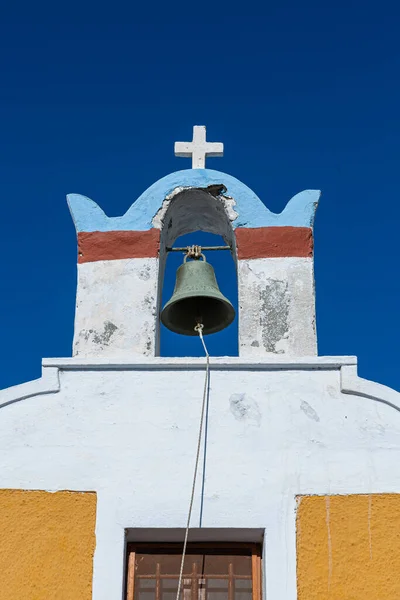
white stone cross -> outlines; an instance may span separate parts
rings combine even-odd
[[[179,157],[192,157],[192,169],[205,169],[205,161],[207,156],[214,157],[219,157],[223,156],[223,143],[206,141],[206,126],[193,126],[193,138],[192,142],[175,142],[175,148],[174,146],[175,155]]]

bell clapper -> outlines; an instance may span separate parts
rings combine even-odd
[[[194,328],[194,330],[198,333],[202,332],[204,328],[204,325],[200,322],[198,322]]]
[[[198,334],[204,349],[206,356],[207,360],[206,379],[207,380],[208,380],[209,373],[208,375],[209,370],[209,354],[203,337],[203,333],[204,325],[200,322],[198,322],[194,329]]]

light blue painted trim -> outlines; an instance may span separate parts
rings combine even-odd
[[[206,169],[190,169],[175,172],[157,181],[151,186],[137,199],[123,216],[117,217],[108,217],[94,201],[78,194],[68,194],[67,200],[77,231],[110,231],[133,230],[142,231],[152,228],[152,219],[161,206],[164,199],[178,187],[205,187],[215,184],[223,184],[227,189],[226,194],[234,198],[236,202],[235,210],[240,215],[232,224],[234,228],[242,227],[294,226],[303,227],[312,227],[316,208],[320,195],[319,190],[306,190],[293,197],[280,214],[272,213],[252,190],[237,179],[227,174],[217,171]]]
[[[77,232],[84,231],[112,231],[114,228],[110,226],[113,219],[107,216],[97,203],[85,196],[77,194],[67,194],[67,200],[68,206],[72,216]]]

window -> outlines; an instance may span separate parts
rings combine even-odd
[[[180,600],[261,600],[261,554],[259,546],[250,544],[214,544],[188,544],[184,564]],[[182,551],[182,544],[128,544],[127,600],[175,600],[177,591]]]

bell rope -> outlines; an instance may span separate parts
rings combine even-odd
[[[203,332],[204,326],[201,322],[197,322],[194,330],[198,335],[203,346],[206,357],[206,364],[204,385],[200,419],[195,463],[190,500],[182,552],[178,582],[178,586],[176,596],[176,600],[180,600],[180,595],[182,584],[183,572],[190,526],[192,512],[195,494],[197,476],[200,457],[201,444],[203,435],[203,431],[205,412],[207,397],[207,392],[209,384],[210,370],[210,357],[203,336]],[[203,465],[204,470],[205,465]]]

